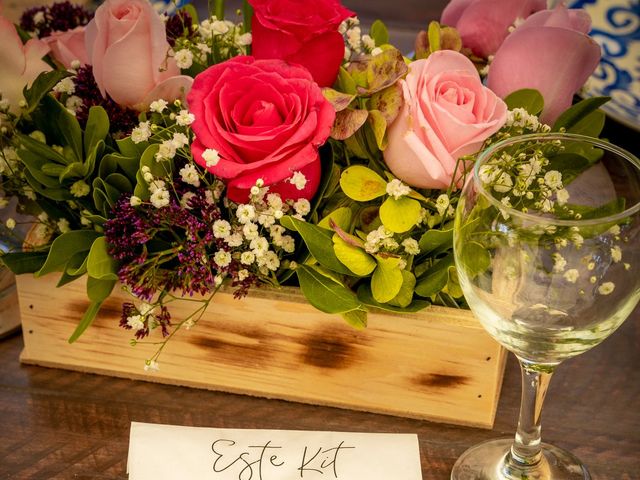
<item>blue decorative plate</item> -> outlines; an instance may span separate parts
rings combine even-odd
[[[572,8],[584,8],[592,17],[592,38],[599,43],[602,49],[602,58],[600,64],[585,86],[582,96],[609,96],[613,99],[601,108],[612,118],[629,127],[640,131],[640,2],[636,0],[577,0],[570,3]]]

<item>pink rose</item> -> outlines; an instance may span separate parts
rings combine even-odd
[[[457,160],[462,156],[476,152],[487,138],[500,129],[506,120],[507,108],[505,103],[481,83],[477,70],[469,59],[460,53],[449,50],[441,50],[430,55],[427,59],[415,61],[409,65],[409,72],[404,80],[400,80],[404,99],[404,105],[399,115],[388,130],[388,145],[384,152],[385,162],[394,174],[408,184],[416,187],[443,189],[448,187],[452,181]]]
[[[41,59],[49,52],[49,47],[43,42],[37,39],[30,39],[23,45],[14,25],[6,18],[0,16],[0,92],[2,99],[8,101],[10,111],[17,114],[19,110],[19,104],[23,98],[23,88],[30,85],[40,73],[51,70],[50,66]]]
[[[546,123],[553,123],[560,114],[571,105],[573,96],[583,85],[599,63],[601,51],[596,42],[587,35],[591,25],[590,16],[583,10],[569,10],[560,4],[556,9],[542,11],[531,16],[511,34],[507,38],[496,54],[490,66],[487,82],[489,87],[500,96],[504,97],[516,90],[524,88],[536,89],[543,95],[545,104],[540,120]]]
[[[337,29],[342,21],[355,14],[341,5],[339,0],[317,0],[305,2],[298,0],[249,0],[254,9],[254,14],[252,22],[252,54],[259,59],[276,58],[303,65],[310,71],[315,81],[321,86],[330,86],[334,83],[345,52],[344,39]]]
[[[71,68],[71,64],[77,59],[81,65],[89,64],[85,42],[85,27],[80,26],[70,30],[53,32],[48,36],[41,39],[50,47],[52,56],[66,68]]]
[[[257,60],[244,55],[210,67],[196,77],[188,99],[190,110],[196,116],[192,126],[196,139],[191,146],[195,161],[227,182],[228,196],[234,202],[247,203],[250,190],[260,178],[271,192],[279,193],[283,199],[312,198],[319,185],[321,170],[318,149],[328,138],[335,116],[335,111],[307,70],[280,60]],[[295,185],[292,178],[296,172],[302,173],[307,181]]]
[[[509,33],[509,28],[519,19],[524,19],[533,13],[546,8],[546,0],[452,0],[445,8],[441,17],[441,23],[454,27],[459,31],[464,46],[471,49],[474,54],[484,58],[495,53]]]
[[[103,96],[109,95],[119,105],[143,111],[153,100],[160,98],[170,101],[182,96],[190,88],[192,81],[190,77],[182,75],[173,58],[166,58],[171,45],[167,42],[164,22],[147,0],[107,0],[95,11],[95,18],[86,26],[86,44],[89,62],[93,67],[93,73],[97,84]]]

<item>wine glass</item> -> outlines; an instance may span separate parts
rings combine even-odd
[[[492,145],[480,155],[464,187],[457,210],[454,232],[454,252],[461,285],[469,305],[489,334],[519,358],[522,374],[522,396],[519,420],[515,439],[492,440],[470,448],[457,461],[452,470],[451,480],[591,479],[586,467],[571,453],[541,442],[540,420],[543,402],[552,375],[561,361],[587,351],[601,342],[618,328],[640,300],[640,159],[604,140],[559,132],[514,137]]]

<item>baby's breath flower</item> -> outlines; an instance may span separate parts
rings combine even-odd
[[[305,198],[301,198],[296,201],[295,202],[293,206],[297,214],[303,216],[307,215],[310,211],[311,206],[309,201]]]
[[[562,179],[562,175],[560,171],[555,170],[551,170],[546,172],[544,176],[544,182],[547,186],[553,190],[558,190],[563,188]]]
[[[251,205],[247,204],[239,205],[236,211],[236,216],[238,220],[241,224],[246,224],[253,221],[256,217],[256,213],[255,208]]]
[[[231,233],[231,226],[228,221],[224,220],[216,220],[213,224],[212,228],[213,232],[215,238],[221,238],[223,239],[228,237]]]
[[[570,195],[566,189],[562,188],[556,192],[556,199],[559,205],[565,205],[569,199]]]
[[[622,252],[619,246],[615,246],[611,248],[611,256],[612,260],[616,263],[620,262],[622,258]]]
[[[187,136],[183,133],[181,132],[176,132],[178,133],[174,133],[171,141],[176,149],[179,149],[189,144],[189,140]]]
[[[407,185],[404,184],[400,179],[394,179],[387,183],[386,188],[386,193],[396,199],[398,199],[409,194],[411,192],[411,188]]]
[[[608,295],[613,292],[615,288],[615,284],[612,282],[603,282],[598,288],[598,293],[602,295]]]
[[[361,36],[362,43],[365,48],[370,51],[374,49],[376,45],[374,39],[369,35],[366,34]]]
[[[282,200],[279,194],[275,193],[269,193],[266,198],[267,203],[274,211],[281,210],[282,210],[283,204]]]
[[[246,46],[251,45],[252,41],[252,34],[248,32],[237,36],[235,41],[237,45],[242,46]]]
[[[66,77],[58,82],[53,88],[53,91],[57,93],[62,93],[70,95],[75,92],[75,83],[71,77]]]
[[[138,126],[133,129],[131,133],[131,140],[137,144],[148,140],[152,134],[149,120],[144,122],[141,122]]]
[[[239,233],[234,233],[230,235],[225,239],[225,240],[227,244],[228,245],[233,248],[238,247],[243,244],[243,238],[241,234]]]
[[[565,270],[567,263],[566,259],[559,253],[553,253],[552,257],[554,261],[554,266],[553,268],[554,272],[561,272]]]
[[[65,233],[70,231],[70,225],[69,221],[65,218],[64,218],[57,220],[56,224],[58,228],[61,233]]]
[[[502,172],[495,182],[492,186],[494,190],[501,193],[505,193],[509,191],[513,186],[513,181],[510,175],[506,172]]]
[[[90,186],[83,180],[78,180],[71,185],[70,189],[70,193],[75,197],[79,198],[88,195],[90,192]]]
[[[137,314],[133,315],[126,318],[126,322],[129,327],[136,331],[141,330],[146,327],[145,326],[142,315]]]
[[[220,159],[218,150],[208,148],[201,154],[207,168],[212,167],[217,165]]]
[[[16,226],[16,222],[15,219],[11,218],[7,218],[6,222],[5,220],[5,225],[9,230],[13,230]]]
[[[141,205],[142,201],[140,198],[134,195],[130,197],[130,205],[134,207]]]
[[[611,227],[610,227],[608,231],[610,233],[615,236],[619,235],[621,230],[619,225],[615,225]]]
[[[250,222],[249,222],[243,225],[242,232],[245,238],[250,241],[258,237],[259,236],[258,225],[254,223]]]
[[[255,260],[255,256],[254,252],[250,251],[246,251],[242,253],[240,257],[240,262],[245,265],[249,265],[253,264]]]
[[[281,248],[287,253],[293,253],[295,250],[295,241],[293,237],[288,235],[285,235],[281,237],[280,244]]]
[[[186,49],[182,49],[174,53],[174,58],[177,66],[181,69],[187,69],[191,67],[193,63],[193,54],[190,50]]]
[[[575,283],[579,277],[579,271],[576,269],[568,269],[563,275],[563,276],[567,281],[571,283]]]
[[[169,205],[170,201],[170,192],[163,187],[156,189],[152,194],[150,198],[150,202],[154,207],[159,209]]]
[[[289,179],[288,181],[295,186],[297,190],[303,190],[307,184],[307,180],[304,174],[298,171],[297,171],[293,173],[293,174]]]
[[[249,246],[255,255],[259,257],[265,253],[266,253],[269,248],[269,242],[265,237],[259,236],[253,239],[252,239]]]
[[[167,101],[163,99],[159,99],[152,101],[149,108],[151,112],[162,113],[168,105]]]
[[[410,255],[418,255],[420,252],[419,244],[418,243],[415,239],[411,238],[406,238],[406,239],[402,241],[401,245],[403,246],[406,253]]]
[[[159,146],[158,152],[155,154],[155,158],[158,162],[171,159],[175,156],[176,152],[175,146],[171,140],[164,140]]]
[[[224,268],[228,266],[231,262],[232,258],[230,253],[226,251],[222,250],[218,250],[214,255],[214,262],[220,267]]]
[[[160,370],[159,363],[156,361],[152,360],[148,360],[146,361],[145,362],[144,371],[147,372],[152,373]]]
[[[195,121],[195,115],[191,113],[187,110],[181,110],[176,117],[176,123],[181,126],[187,126],[191,124]]]

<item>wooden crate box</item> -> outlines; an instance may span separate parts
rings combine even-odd
[[[107,301],[95,322],[75,344],[66,342],[88,304],[84,282],[76,282],[56,289],[56,276],[35,279],[23,274],[17,280],[25,347],[20,358],[23,363],[230,392],[488,428],[492,427],[503,375],[506,353],[483,329],[470,312],[434,306],[417,314],[395,315],[378,312],[369,314],[369,326],[360,332],[345,324],[341,318],[324,314],[314,309],[296,289],[266,290],[254,289],[248,298],[237,300],[229,292],[220,292],[205,315],[194,329],[181,331],[171,340],[160,358],[160,371],[150,374],[143,371],[144,360],[156,350],[150,345],[130,346],[131,332],[118,327],[122,302],[131,300],[124,292],[117,292]],[[193,311],[193,302],[175,302],[170,307],[173,318],[183,318]]]

